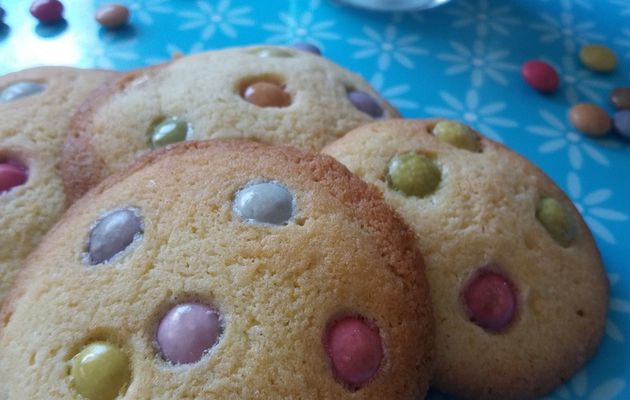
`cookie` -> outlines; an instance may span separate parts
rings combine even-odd
[[[434,383],[440,390],[468,399],[520,399],[533,398],[547,392],[567,379],[593,355],[602,337],[607,306],[608,288],[600,256],[589,230],[569,199],[543,172],[519,155],[501,145],[483,137],[465,125],[445,120],[399,120],[366,125],[327,147],[324,152],[333,156],[366,181],[375,185],[382,191],[387,202],[395,208],[418,235],[417,244],[425,259],[436,322],[436,372]]]
[[[43,235],[59,217],[65,207],[65,198],[58,168],[62,142],[67,134],[69,121],[75,109],[89,92],[115,73],[105,71],[55,67],[41,67],[13,73],[0,77],[0,199],[2,235],[0,235],[0,302],[8,289],[25,257],[37,244]]]
[[[269,143],[290,145],[309,150],[317,150],[361,124],[375,120],[398,116],[397,112],[360,77],[317,55],[291,48],[268,46],[259,46],[213,51],[177,59],[170,63],[129,73],[95,95],[75,117],[64,150],[62,169],[67,194],[71,198],[77,198],[109,174],[122,170],[134,160],[153,149],[184,140],[226,138],[245,138]]]
[[[183,143],[151,154],[120,175],[112,176],[72,206],[29,259],[0,316],[0,372],[6,399],[42,398],[63,400],[80,394],[87,399],[114,399],[118,394],[130,399],[417,399],[425,394],[431,374],[433,322],[422,260],[415,248],[414,236],[374,188],[362,182],[330,157],[245,141],[215,140]]]

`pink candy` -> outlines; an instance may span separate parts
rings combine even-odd
[[[486,330],[494,332],[499,332],[507,328],[514,318],[516,313],[517,303],[516,293],[512,283],[499,273],[485,269],[480,271],[472,278],[464,289],[462,297],[469,316],[470,320]]]
[[[0,163],[0,195],[7,191],[17,186],[24,184],[28,178],[27,168],[13,161],[6,162],[7,161]]]
[[[383,349],[381,339],[377,329],[372,327],[365,320],[355,317],[348,317],[336,321],[327,333],[325,345],[336,379],[354,390],[359,388],[366,383],[377,373],[383,358]]]
[[[557,90],[560,82],[558,74],[553,67],[544,61],[536,60],[530,60],[523,64],[521,71],[523,79],[536,90],[545,93],[551,93]]]
[[[30,13],[37,19],[42,23],[48,24],[49,23],[54,23],[60,21],[63,17],[62,15],[63,11],[63,4],[58,0],[34,0],[30,7]]]

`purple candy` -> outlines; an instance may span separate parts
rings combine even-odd
[[[56,23],[62,19],[63,8],[63,4],[58,0],[34,0],[30,7],[30,13],[37,19],[42,23],[47,24]]]
[[[613,121],[614,129],[619,134],[627,139],[630,139],[630,110],[620,110],[615,113],[613,117]]]
[[[383,116],[383,110],[376,100],[368,94],[362,91],[358,90],[350,90],[347,94],[349,101],[359,110],[369,115],[374,118],[379,118]]]
[[[294,48],[298,50],[314,54],[315,55],[320,55],[322,54],[320,49],[316,46],[312,44],[304,42],[299,42],[291,45],[290,47]]]
[[[132,209],[120,209],[107,214],[98,221],[90,233],[87,254],[88,252],[88,264],[93,265],[108,261],[128,247],[132,242],[142,236],[143,232],[143,225],[142,220],[137,211]]]
[[[173,307],[163,318],[158,327],[156,337],[157,344],[164,359],[174,364],[181,364],[194,363],[200,360],[207,351],[215,345],[222,331],[218,312],[205,305],[196,303],[183,303]]]

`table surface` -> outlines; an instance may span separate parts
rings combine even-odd
[[[377,13],[341,6],[327,0],[226,0],[208,1],[174,0],[117,1],[132,10],[131,25],[115,32],[99,28],[92,16],[103,0],[66,0],[65,22],[54,26],[40,26],[28,13],[28,2],[23,0],[0,1],[7,12],[6,25],[0,25],[0,74],[38,65],[64,65],[125,70],[165,61],[175,53],[194,53],[202,50],[266,42],[280,45],[304,40],[319,45],[326,57],[362,75],[407,117],[442,116],[462,120],[493,139],[503,142],[537,164],[568,193],[592,230],[603,256],[612,288],[605,338],[597,356],[583,370],[547,398],[552,399],[630,399],[630,147],[630,142],[613,135],[595,140],[577,133],[566,118],[570,105],[583,101],[594,102],[613,112],[607,96],[613,87],[630,85],[630,0],[457,0],[432,10],[409,13]],[[552,96],[542,96],[526,85],[520,77],[520,64],[531,58],[544,59],[556,67],[561,76],[561,89]],[[620,64],[615,73],[603,75],[583,69],[577,55],[581,45],[594,42],[605,43],[617,53]],[[433,392],[430,399],[447,398]]]

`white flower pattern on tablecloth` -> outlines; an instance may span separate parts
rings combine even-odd
[[[616,39],[614,43],[624,48],[625,52],[621,55],[624,57],[630,59],[630,28],[622,28],[621,31],[621,37]]]
[[[625,380],[620,378],[611,378],[600,383],[589,390],[588,376],[586,371],[582,370],[573,376],[571,380],[557,389],[552,395],[544,397],[544,400],[576,400],[580,399],[589,400],[615,400],[622,391],[626,384]]]
[[[134,1],[126,5],[132,17],[137,17],[140,22],[145,25],[154,25],[154,18],[152,14],[158,14],[167,15],[174,12],[174,8],[170,5],[171,1],[167,0],[145,0],[143,1]]]
[[[106,36],[104,40],[95,44],[89,48],[89,57],[94,66],[98,68],[112,69],[116,69],[116,62],[130,62],[140,60],[138,52],[134,49],[138,42],[137,38],[123,41],[117,41]]]
[[[574,104],[581,101],[580,96],[584,97],[586,100],[597,103],[602,103],[605,99],[612,86],[609,80],[602,78],[579,65],[575,57],[566,55],[562,57],[561,65],[554,65],[558,72],[562,83],[561,87],[566,99],[569,103]],[[551,61],[548,62],[553,65]]]
[[[508,36],[514,28],[521,24],[520,20],[512,15],[512,7],[507,5],[490,5],[489,0],[479,0],[476,5],[472,2],[457,2],[445,12],[453,17],[452,28],[459,29],[470,26],[474,26],[476,30],[477,35],[485,36],[489,33],[496,33],[504,36]]]
[[[619,282],[621,278],[620,274],[616,273],[612,273],[608,276],[611,288],[612,296],[609,300],[609,306],[608,319],[606,323],[606,335],[617,342],[625,342],[625,337],[623,331],[613,319],[613,315],[618,317],[618,314],[630,314],[630,301],[619,298],[614,295],[616,286]]]
[[[363,32],[366,38],[350,38],[347,43],[361,48],[352,54],[353,58],[358,59],[362,59],[376,57],[379,70],[384,71],[389,68],[393,60],[403,67],[411,69],[415,66],[414,57],[428,54],[427,50],[417,46],[420,36],[416,34],[399,35],[396,25],[388,24],[382,34],[376,30],[369,26],[363,26]]]
[[[541,22],[532,23],[530,27],[539,33],[539,40],[543,43],[549,43],[561,40],[567,52],[575,52],[577,43],[581,45],[591,42],[601,42],[605,40],[605,36],[598,30],[594,22],[588,21],[575,22],[573,14],[565,10],[560,15],[560,17],[544,13],[540,14]]]
[[[268,24],[263,24],[263,29],[273,34],[267,40],[268,43],[275,44],[289,44],[299,42],[307,42],[317,45],[321,50],[325,49],[324,41],[338,40],[342,37],[336,32],[334,20],[326,20],[316,21],[313,11],[307,11],[297,17],[284,13],[279,14],[280,23]]]
[[[588,225],[595,235],[610,244],[616,244],[616,239],[606,225],[608,223],[623,222],[628,220],[628,215],[620,211],[604,207],[605,203],[612,197],[613,193],[611,189],[607,188],[601,188],[588,193],[583,193],[581,178],[574,172],[569,172],[567,179],[567,191],[576,207]]]
[[[630,16],[630,2],[627,0],[610,0],[610,3],[618,6],[619,8],[619,15],[622,16]]]
[[[475,40],[471,49],[460,42],[454,41],[449,44],[454,52],[437,54],[437,58],[450,64],[443,72],[447,75],[455,75],[470,72],[470,76],[471,82],[474,87],[481,87],[486,76],[505,87],[508,83],[508,74],[518,71],[519,67],[507,60],[510,54],[508,50],[503,49],[495,50],[487,50],[485,43],[481,40]]]
[[[157,64],[165,62],[172,59],[179,54],[184,56],[193,54],[198,53],[204,50],[204,42],[195,42],[186,50],[182,48],[170,43],[166,44],[165,49],[167,55],[160,57],[154,57],[146,58],[145,61],[148,64]]]
[[[557,116],[546,110],[540,110],[539,114],[548,125],[539,125],[527,126],[526,129],[529,132],[546,139],[538,148],[538,152],[544,155],[566,150],[568,154],[569,162],[571,167],[577,170],[581,169],[583,165],[585,155],[597,163],[603,166],[608,167],[610,163],[606,155],[581,134],[577,132],[571,127],[560,120]]]
[[[474,89],[470,89],[467,93],[463,101],[451,94],[445,91],[440,91],[440,97],[448,107],[434,106],[425,107],[425,111],[432,116],[440,116],[454,119],[458,119],[475,128],[484,135],[499,142],[503,142],[502,138],[495,128],[513,128],[517,126],[517,122],[505,117],[500,114],[506,109],[506,103],[502,102],[493,102],[485,104],[481,103],[478,92]]]
[[[418,103],[410,98],[402,97],[409,92],[411,87],[410,85],[405,83],[386,87],[384,83],[384,74],[380,72],[376,72],[370,81],[371,86],[383,97],[395,107],[400,110],[407,109],[416,109],[419,107]]]
[[[256,25],[255,22],[250,16],[252,8],[248,6],[232,7],[230,0],[221,0],[217,2],[208,2],[200,0],[196,2],[197,11],[183,11],[177,14],[184,20],[179,26],[179,30],[184,31],[197,29],[201,29],[201,39],[205,41],[211,39],[217,31],[221,32],[224,36],[231,38],[237,38],[237,33],[236,28]]]

